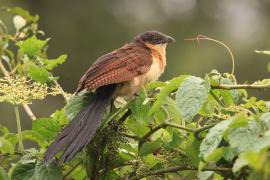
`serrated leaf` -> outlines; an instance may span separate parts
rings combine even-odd
[[[176,93],[176,102],[183,119],[188,122],[190,122],[194,116],[198,113],[203,104],[207,99],[210,88],[209,83],[202,79],[197,77],[192,76],[185,78],[185,79],[180,86]]]
[[[45,140],[50,140],[58,134],[60,130],[60,126],[59,125],[54,119],[48,118],[41,118],[32,122],[32,130],[35,131],[41,135],[44,139]]]
[[[29,77],[35,81],[43,84],[44,83],[50,80],[49,73],[45,68],[41,67],[38,66],[34,64],[30,64],[28,67],[28,73]]]
[[[0,137],[0,152],[5,153],[13,154],[14,152],[14,148],[11,142],[10,142],[3,137]]]
[[[23,163],[18,163],[14,168],[11,174],[11,179],[14,180],[31,180],[33,176],[35,169],[35,163],[31,162],[32,163],[21,164]]]
[[[259,133],[260,133],[260,129],[258,126],[257,128],[258,124],[256,121],[249,121],[249,122],[247,127],[238,127],[230,131],[230,132],[228,135],[228,141],[230,145],[231,148],[235,149],[237,153],[241,153],[241,152],[245,151],[251,147],[253,147],[255,142],[258,141]]]
[[[17,42],[16,44],[19,48],[19,53],[24,54],[25,54],[30,58],[35,58],[41,54],[42,50],[46,44],[48,42],[45,40],[40,40],[35,37],[37,36],[32,36],[31,38],[25,39],[27,40]]]
[[[59,180],[63,179],[62,173],[60,169],[54,161],[48,163],[47,164],[40,162],[37,163],[35,169],[34,175],[36,179],[37,179],[44,180],[42,179],[51,180]]]
[[[152,106],[152,107],[149,111],[149,116],[151,115],[158,110],[161,106],[165,98],[173,91],[177,89],[185,78],[189,76],[186,75],[181,75],[183,76],[180,76],[171,80],[163,87],[162,88],[158,94],[155,102]]]
[[[161,143],[162,143],[161,139],[157,139],[156,141],[149,142],[145,142],[139,150],[139,155],[141,156],[145,156],[151,153],[153,153],[153,152],[161,147]]]
[[[88,104],[93,94],[86,92],[82,92],[74,96],[70,97],[70,98],[67,103],[65,107],[64,108],[64,113],[70,121],[72,119],[79,113],[80,110]]]
[[[62,174],[59,168],[56,164],[55,162],[50,162],[46,164],[39,162],[35,163],[31,162],[29,163],[24,163],[26,164],[19,163],[16,165],[12,172],[11,177],[12,180],[44,180],[42,179],[51,180],[59,180],[63,179]]]
[[[67,55],[65,54],[63,55],[62,55],[55,59],[44,59],[42,60],[46,69],[49,70],[51,70],[61,64],[64,63],[67,57]]]
[[[199,156],[202,158],[205,158],[211,154],[219,145],[223,137],[224,132],[226,131],[232,121],[233,120],[226,120],[222,121],[209,130],[208,134],[206,136],[203,140],[200,146],[200,152]]]

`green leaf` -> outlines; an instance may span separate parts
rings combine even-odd
[[[62,173],[60,169],[54,161],[52,161],[46,164],[41,162],[38,162],[35,168],[35,170],[34,175],[36,179],[40,179],[41,180],[45,179],[48,180],[59,180],[63,179]]]
[[[203,140],[200,146],[200,153],[199,155],[200,157],[205,159],[208,156],[218,147],[223,137],[224,132],[226,131],[232,121],[233,120],[226,120],[222,121],[209,130],[208,134],[206,136]]]
[[[224,148],[222,147],[220,148],[215,149],[211,154],[210,154],[206,157],[205,158],[205,162],[218,162],[222,157],[224,152]]]
[[[202,143],[196,139],[193,134],[190,134],[187,141],[186,142],[185,147],[186,145],[185,150],[186,154],[188,158],[189,159],[191,164],[196,167],[196,165],[197,167],[200,161],[199,156],[200,143]]]
[[[226,107],[229,107],[234,105],[239,99],[239,95],[238,90],[220,90],[220,93],[222,97],[224,104],[225,102]],[[220,82],[220,84],[225,84],[232,85],[233,83],[231,79],[227,78],[222,78]]]
[[[37,15],[33,16],[27,11],[19,7],[15,7],[13,8],[7,8],[6,10],[9,12],[11,12],[17,15],[19,15],[23,17],[27,20],[29,21],[36,22],[39,20],[39,16]]]
[[[11,142],[10,142],[3,137],[0,137],[0,152],[5,153],[13,154],[14,152],[14,148]]]
[[[261,127],[265,130],[270,130],[270,112],[266,113],[264,113],[260,116],[259,120],[260,118],[263,127]]]
[[[146,156],[142,157],[142,160],[146,166],[146,167],[150,169],[160,162],[158,158],[157,160],[157,156],[156,158],[153,154],[149,154]]]
[[[270,72],[270,62],[269,64],[268,62],[267,67],[268,72]]]
[[[125,123],[130,131],[132,132],[136,135],[140,137],[144,136],[144,134],[146,134],[149,130],[149,126],[148,128],[146,123],[141,124],[137,123],[137,121],[132,117],[130,118],[128,118],[125,122]]]
[[[166,83],[166,86],[162,87],[162,88],[158,94],[156,98],[156,100],[152,107],[149,111],[149,116],[151,115],[158,110],[161,106],[165,98],[173,91],[177,89],[185,78],[189,76],[186,75],[182,75],[178,77],[171,80]]]
[[[64,108],[64,113],[69,120],[73,119],[79,112],[80,110],[88,104],[89,104],[89,100],[90,100],[93,94],[89,93],[90,92],[83,91],[76,95],[71,97],[70,98],[67,103],[65,107]]]
[[[241,126],[232,126],[236,128],[229,130],[229,132],[227,138],[231,148],[236,150],[237,153],[240,153],[254,146],[254,143],[258,142],[258,140],[260,133],[261,129],[259,123],[258,123],[254,120],[250,120],[245,128],[245,126],[239,127]],[[230,126],[234,123],[232,122]]]
[[[64,63],[67,57],[67,55],[65,54],[60,56],[56,59],[44,59],[43,61],[44,65],[47,70],[51,70],[61,64]]]
[[[2,134],[4,136],[9,133],[9,130],[5,127],[0,124],[0,131]]]
[[[209,83],[204,80],[200,78],[192,76],[186,78],[180,86],[176,94],[176,102],[182,116],[184,120],[190,122],[194,116],[198,113],[203,104],[207,99],[210,88]]]
[[[28,75],[29,75],[31,79],[35,80],[35,81],[43,84],[44,83],[50,80],[49,73],[45,68],[41,67],[38,66],[34,64],[30,64],[28,67]]]
[[[52,119],[58,123],[58,125],[62,127],[63,126],[67,124],[68,124],[68,120],[64,112],[64,111],[63,107],[61,110],[56,110],[51,116]]]
[[[139,124],[141,124],[149,121],[148,110],[149,112],[149,107],[148,103],[144,104],[144,102],[147,97],[146,92],[145,94],[144,90],[141,90],[138,97],[132,102],[130,106],[132,113],[132,115]]]
[[[50,118],[41,118],[32,122],[32,130],[35,131],[41,135],[44,139],[45,140],[50,140],[56,136],[59,132],[60,131],[60,127],[59,125],[54,119]]]
[[[21,164],[23,163],[18,163],[14,168],[11,174],[11,179],[14,180],[31,180],[31,179],[35,180],[32,178],[35,170],[35,163],[31,162],[32,163]]]
[[[16,165],[12,172],[11,177],[12,180],[44,180],[42,179],[51,180],[59,180],[63,179],[62,174],[62,173],[59,168],[56,164],[55,162],[50,162],[46,164],[39,162],[35,163],[31,162],[32,163],[24,163],[26,164],[19,163]]]
[[[3,180],[9,180],[8,174],[6,173],[4,169],[0,166],[0,179]]]
[[[241,168],[247,165],[248,165],[248,163],[245,159],[241,153],[240,156],[238,159],[237,158],[233,166],[232,170],[234,173],[238,172]]]
[[[45,146],[46,144],[44,142],[45,140],[40,133],[37,132],[32,130],[24,130],[22,133],[24,141],[25,140],[30,140],[35,142],[41,147]]]
[[[144,143],[140,149],[139,150],[139,155],[141,156],[145,156],[149,154],[154,152],[156,150],[160,148],[162,143],[161,139],[157,139],[156,141],[148,142]]]
[[[46,44],[47,42],[47,40],[40,40],[35,37],[37,36],[32,36],[31,38],[25,39],[27,40],[17,42],[16,44],[19,48],[19,53],[24,54],[25,54],[30,58],[35,58],[41,55],[42,50]]]

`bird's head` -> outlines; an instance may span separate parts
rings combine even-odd
[[[157,31],[147,31],[143,33],[138,35],[139,36],[136,36],[134,40],[136,41],[140,41],[144,43],[155,45],[166,44],[173,42],[175,42],[175,39],[170,36],[167,35]]]

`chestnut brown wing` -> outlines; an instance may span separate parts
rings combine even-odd
[[[132,43],[110,53],[100,57],[87,71],[84,76],[80,79],[77,91],[75,92],[79,92],[84,89],[93,90],[99,87],[111,84],[115,84],[131,80],[135,77],[145,73],[149,71],[152,63],[152,58],[149,50],[141,45],[139,45],[136,43]]]

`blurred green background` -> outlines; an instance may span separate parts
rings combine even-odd
[[[194,37],[199,34],[205,35],[219,40],[227,44],[233,52],[236,60],[236,76],[240,82],[250,82],[269,77],[266,66],[270,59],[266,56],[255,54],[254,49],[264,50],[269,49],[270,45],[269,31],[270,27],[270,0],[228,0],[224,1],[214,0],[95,0],[26,0],[0,0],[0,6],[7,6],[11,7],[18,6],[40,16],[40,27],[51,39],[49,43],[49,57],[53,58],[64,53],[68,54],[68,61],[55,70],[55,75],[61,76],[59,82],[65,90],[72,93],[76,88],[79,79],[96,58],[119,47],[128,42],[136,35],[147,30],[158,30],[172,36],[176,39],[176,43],[169,45],[167,51],[167,69],[161,79],[166,80],[181,74],[189,74],[203,76],[212,69],[216,69],[222,72],[230,72],[232,66],[230,57],[224,48],[212,42],[201,42],[199,46],[195,41],[184,41],[185,38]],[[47,97],[46,103],[37,101],[30,105],[38,117],[45,117],[64,105],[62,97]],[[0,123],[7,126],[15,131],[15,124],[13,108],[7,104],[0,104]],[[23,129],[30,128],[30,121],[22,109]],[[12,27],[12,18],[0,12],[0,18]],[[270,100],[269,93],[250,91],[256,96]]]

